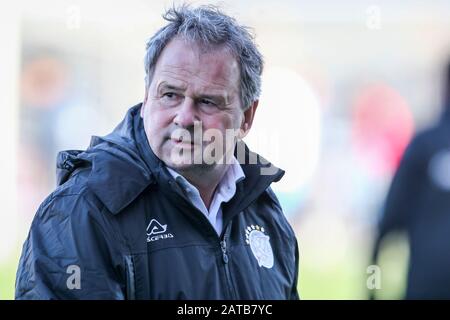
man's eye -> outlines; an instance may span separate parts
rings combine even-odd
[[[170,99],[175,98],[176,98],[176,94],[172,92],[166,92],[168,93],[164,93],[163,96],[164,97],[166,97]]]
[[[215,104],[213,101],[205,99],[201,99],[200,102],[201,103],[208,106],[216,106],[216,102]]]

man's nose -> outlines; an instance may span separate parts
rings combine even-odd
[[[176,115],[173,121],[177,126],[181,127],[186,128],[194,126],[194,122],[199,120],[196,111],[195,105],[195,101],[191,98],[185,97],[185,98],[182,103],[179,107],[177,111]]]

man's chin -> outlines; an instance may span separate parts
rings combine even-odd
[[[194,162],[192,158],[171,158],[166,161],[163,162],[169,167],[179,172],[198,171],[208,171],[213,169],[216,165],[217,164],[207,164],[203,162],[199,161],[198,162]]]
[[[202,149],[197,147],[193,148],[194,147],[189,147],[175,146],[165,155],[165,159],[163,159],[166,164],[170,164],[171,167],[184,168],[188,168],[197,165],[203,165],[202,154]]]

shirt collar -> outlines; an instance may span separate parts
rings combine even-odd
[[[216,193],[219,193],[223,191],[227,194],[231,192],[231,198],[236,191],[236,184],[245,178],[244,172],[241,166],[234,155],[231,160],[231,163],[222,179],[219,183]],[[193,185],[183,176],[171,168],[166,166],[169,172],[176,182],[180,184],[185,188],[182,189],[187,189],[199,194],[198,189]]]

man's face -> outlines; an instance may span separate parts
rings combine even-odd
[[[234,147],[234,138],[231,144],[225,140],[227,129],[242,130],[246,133],[250,127],[254,110],[243,112],[241,107],[239,91],[240,71],[236,60],[227,49],[222,47],[205,52],[194,43],[175,38],[165,47],[156,64],[151,83],[146,93],[146,97],[141,112],[148,141],[153,151],[166,165],[180,171],[188,170],[194,166],[198,166],[198,162],[193,163],[194,159],[203,153],[211,141],[204,141],[202,135],[214,128],[213,134],[221,134],[223,149],[215,152],[230,152]],[[204,160],[201,167],[212,168],[216,165],[205,165]],[[257,102],[252,108],[256,109]]]

